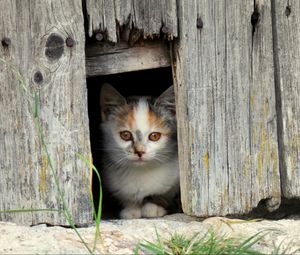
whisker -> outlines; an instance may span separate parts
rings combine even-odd
[[[112,167],[117,168],[118,168],[123,165],[121,164],[126,162],[123,162],[128,158],[124,156],[124,157],[121,158],[116,161],[112,161],[111,163],[104,166],[106,168],[114,168]]]
[[[94,147],[94,149],[104,151],[114,151],[123,152],[123,150],[121,149],[116,149],[102,148],[101,147],[97,148]]]

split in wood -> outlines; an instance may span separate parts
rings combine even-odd
[[[198,29],[202,29],[203,27],[203,21],[201,17],[198,17],[197,20],[197,27]]]
[[[288,18],[289,17],[291,13],[291,6],[289,5],[286,6],[285,14]]]
[[[256,6],[252,15],[251,16],[251,23],[253,27],[253,31],[255,32],[255,28],[259,22],[260,18],[260,12],[258,11],[258,7]]]

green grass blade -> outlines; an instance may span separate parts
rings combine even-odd
[[[133,254],[135,255],[139,255],[140,247],[140,243],[139,243],[135,246]]]
[[[4,63],[13,73],[17,79],[19,83],[20,84],[23,91],[29,98],[33,98],[33,97],[32,93],[31,95],[26,85],[26,82],[23,77],[17,69],[18,68],[14,65],[9,63],[2,58],[0,56],[0,62]]]
[[[93,194],[91,188],[90,191],[90,196],[92,205],[93,213],[95,219],[96,227],[96,231],[94,241],[94,245],[93,250],[95,250],[98,237],[101,239],[100,225],[102,216],[102,201],[103,197],[102,186],[101,178],[99,172],[92,162],[92,161],[91,157],[89,160],[81,154],[80,153],[76,153],[77,157],[79,157],[88,167],[94,171],[98,179],[99,183],[99,195],[100,193],[99,201],[98,210],[96,211],[94,203]]]
[[[197,237],[198,237],[200,233],[196,233],[190,240],[188,245],[184,252],[184,254],[190,254],[192,249],[193,249],[194,244],[197,242]]]
[[[161,246],[153,243],[152,242],[148,242],[146,243],[141,243],[140,246],[142,250],[148,253],[151,252],[149,253],[160,255],[168,254],[170,253],[166,253],[164,247]]]
[[[155,229],[156,237],[160,247],[163,249],[164,246],[162,241],[158,233],[156,226],[155,225]]]
[[[46,211],[51,212],[55,212],[59,211],[57,209],[53,209],[49,208],[50,209],[45,208],[47,209],[22,209],[6,210],[0,211],[0,214],[9,213],[18,213],[33,212],[46,212],[44,211],[48,212]]]
[[[34,113],[34,118],[38,118],[39,116],[40,101],[38,96],[37,93],[35,93],[34,98],[34,107],[33,105]]]
[[[255,244],[265,237],[268,233],[263,234],[261,233],[266,231],[261,231],[248,238],[244,241],[237,247],[240,249],[248,249],[250,248]]]

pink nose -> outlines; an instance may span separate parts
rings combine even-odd
[[[136,153],[139,157],[140,159],[143,155],[144,154],[146,153],[143,151],[135,151],[135,155]]]

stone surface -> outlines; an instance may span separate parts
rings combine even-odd
[[[281,245],[282,249],[288,246],[293,252],[300,248],[300,222],[299,218],[274,221],[263,220],[259,221],[247,221],[236,219],[230,219],[222,217],[213,217],[200,221],[198,219],[179,214],[181,215],[173,215],[158,219],[116,220],[110,221],[103,221],[101,224],[101,240],[98,240],[95,253],[126,254],[132,254],[137,243],[144,240],[152,241],[156,241],[156,230],[162,239],[168,239],[173,233],[180,233],[190,237],[196,233],[205,234],[208,230],[212,229],[221,235],[224,235],[241,239],[249,237],[259,232],[266,233],[266,236],[254,247],[263,252],[269,253],[277,246]],[[72,229],[60,227],[48,227],[45,225],[39,225],[31,227],[17,225],[13,223],[0,222],[0,254],[87,254],[88,252]],[[93,246],[95,231],[95,227],[77,229],[91,248]]]

